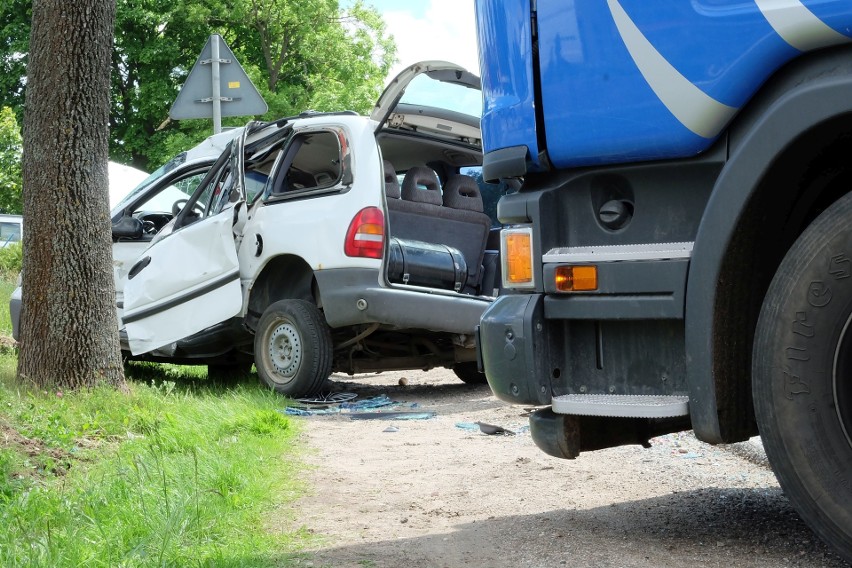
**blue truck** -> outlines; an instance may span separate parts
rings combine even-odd
[[[586,451],[632,443],[645,445],[656,435],[692,429],[700,440],[713,444],[739,442],[759,434],[780,484],[803,519],[847,560],[852,559],[852,4],[849,0],[695,0],[687,2],[540,0],[476,0],[477,32],[482,61],[484,178],[522,180],[519,191],[500,198],[502,291],[482,317],[478,333],[479,356],[491,388],[503,401],[540,407],[530,417],[534,442],[549,455],[571,459]]]

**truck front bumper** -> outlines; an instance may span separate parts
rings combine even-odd
[[[550,370],[546,363],[549,357],[547,350],[541,339],[544,327],[543,294],[519,294],[500,296],[483,314],[479,329],[478,346],[485,373],[492,390],[498,398],[516,404],[543,405],[551,403]]]

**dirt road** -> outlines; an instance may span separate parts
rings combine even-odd
[[[469,387],[444,370],[360,376],[333,382],[334,390],[357,393],[360,400],[383,394],[402,404],[385,410],[435,413],[433,418],[414,420],[354,420],[346,414],[303,417],[305,443],[314,450],[308,457],[312,493],[300,502],[297,523],[321,537],[321,542],[300,565],[318,567],[439,567],[480,566],[492,568],[529,566],[672,567],[718,566],[722,567],[847,566],[814,536],[793,511],[764,460],[759,443],[723,448],[703,445],[687,433],[655,438],[652,449],[625,447],[584,454],[574,461],[558,460],[541,453],[532,443],[522,408],[506,405],[492,396],[486,385]],[[518,432],[514,435],[485,435],[474,424],[477,420]]]

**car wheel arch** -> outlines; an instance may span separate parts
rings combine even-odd
[[[293,255],[280,255],[269,260],[263,267],[254,281],[250,290],[247,308],[246,323],[248,327],[254,330],[260,317],[268,306],[280,300],[287,299],[299,299],[311,302],[321,308],[319,292],[313,270],[303,258]]]

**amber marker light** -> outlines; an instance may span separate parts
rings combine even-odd
[[[503,240],[505,256],[505,281],[510,286],[528,286],[533,283],[531,231],[527,230],[514,231],[510,230],[503,230]]]
[[[581,265],[579,266],[560,266],[555,269],[555,282],[557,290],[565,292],[586,291],[592,291],[598,289],[597,267],[593,265]]]

